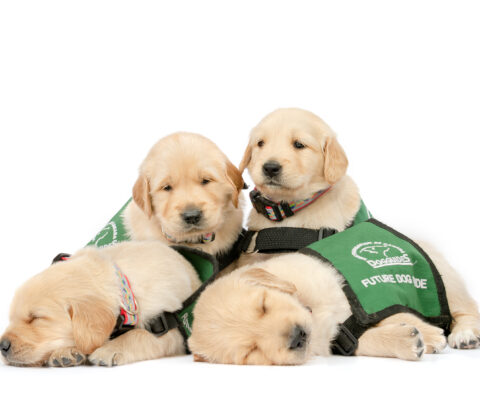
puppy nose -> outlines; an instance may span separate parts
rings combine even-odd
[[[290,336],[290,340],[289,349],[292,350],[301,350],[305,348],[306,343],[308,335],[302,327],[298,325],[296,325],[293,329]]]
[[[0,346],[1,352],[4,357],[6,357],[9,352],[11,348],[11,343],[8,339],[4,339],[0,342]]]
[[[270,177],[274,177],[280,174],[282,167],[278,162],[274,161],[267,161],[263,166],[263,172],[266,176]]]
[[[202,217],[202,211],[198,209],[189,209],[185,211],[181,215],[183,219],[187,224],[195,225],[199,223]]]

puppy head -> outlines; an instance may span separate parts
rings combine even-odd
[[[107,340],[115,324],[115,316],[105,301],[92,290],[87,278],[79,275],[72,271],[72,265],[66,264],[83,263],[80,259],[55,264],[46,270],[30,279],[18,289],[11,304],[10,321],[6,331],[0,339],[2,346],[2,355],[6,363],[17,366],[39,366],[44,365],[53,351],[59,349],[67,347],[75,347],[85,354],[89,354]]]
[[[295,285],[282,280],[260,268],[248,268],[233,273],[216,281],[203,292],[195,306],[193,328],[188,344],[197,361],[232,364],[290,365],[303,363],[308,355],[308,339],[312,322],[311,314],[295,297]]]
[[[148,217],[157,221],[165,232],[177,239],[185,240],[206,233],[215,231],[224,221],[225,212],[229,209],[238,208],[239,195],[244,183],[239,171],[218,148],[213,142],[200,135],[189,133],[177,133],[165,137],[155,144],[141,166],[139,177],[133,188],[133,199]]]
[[[299,109],[279,109],[266,116],[251,132],[249,143],[240,166],[241,173],[247,167],[257,188],[273,200],[296,200],[310,196],[314,192],[327,188],[337,182],[346,172],[348,161],[331,128],[318,117],[312,113]]]

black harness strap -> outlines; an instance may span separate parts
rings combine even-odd
[[[257,231],[247,231],[242,246],[242,250],[245,251],[249,248],[256,233],[254,252],[267,253],[273,253],[297,251],[317,241],[325,238],[337,233],[338,230],[326,228],[317,230],[313,229],[288,227],[281,227],[277,228],[268,228]]]
[[[219,266],[219,271],[221,271],[228,266],[237,259],[238,259],[240,255],[243,250],[243,244],[246,238],[247,231],[243,228],[237,239],[228,252],[219,254],[216,258]]]

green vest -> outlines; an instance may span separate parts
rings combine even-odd
[[[178,328],[186,340],[191,335],[191,328],[193,321],[193,308],[198,297],[204,289],[215,277],[219,271],[219,264],[217,259],[213,256],[202,251],[182,246],[170,246],[184,256],[195,269],[202,283],[201,287],[185,300],[180,310],[173,313],[178,324]],[[105,226],[86,246],[104,247],[125,241],[132,240],[127,232],[123,219],[123,212],[132,200],[131,197],[127,202],[109,221]]]
[[[346,284],[343,289],[348,300],[353,314],[348,324],[353,326],[354,336],[359,337],[365,330],[391,315],[402,312],[412,313],[432,324],[448,330],[451,322],[451,318],[444,285],[439,273],[429,256],[413,241],[400,233],[374,219],[359,223],[346,230],[307,246],[301,253],[313,256],[329,263],[344,277]]]

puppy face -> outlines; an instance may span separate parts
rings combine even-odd
[[[179,240],[186,241],[190,238],[195,238],[202,234],[213,232],[224,222],[225,209],[238,207],[238,197],[244,183],[239,172],[213,142],[200,135],[185,133],[177,133],[161,139],[151,150],[141,167],[139,177],[133,189],[133,196],[134,200],[147,216],[160,224],[165,233]]]
[[[339,180],[346,172],[348,161],[332,130],[317,116],[307,111],[298,109],[279,109],[266,116],[252,131],[246,151],[240,166],[241,171],[247,168],[257,188],[273,200],[296,200],[310,196],[314,192],[327,188]]]
[[[53,351],[59,349],[67,347],[75,347],[85,354],[89,354],[96,348],[103,344],[113,329],[115,322],[114,314],[107,306],[102,299],[96,296],[81,279],[77,279],[67,264],[75,261],[66,261],[54,265],[32,278],[18,289],[11,304],[10,323],[6,331],[0,339],[2,346],[2,355],[6,363],[17,366],[40,366],[45,364]]]
[[[308,340],[312,322],[311,314],[295,297],[295,285],[281,280],[261,268],[253,268],[246,271],[237,271],[215,282],[204,291],[196,305],[192,335],[189,340],[189,346],[197,361],[232,364],[291,365],[303,363],[308,356]]]

